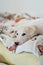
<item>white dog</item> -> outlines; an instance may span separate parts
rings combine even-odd
[[[4,33],[12,38],[14,38],[15,45],[16,44],[22,44],[28,40],[33,37],[33,36],[38,34],[38,30],[37,26],[33,26],[35,25],[31,26],[21,26],[9,27],[5,30],[4,29]]]
[[[35,35],[37,35],[39,33],[38,30],[37,26],[16,26],[14,29],[16,33],[14,39],[16,40],[14,40],[16,45],[22,44],[27,41]]]
[[[39,34],[37,33],[43,34],[43,18],[39,18],[41,19],[31,20],[24,19],[22,20],[15,25],[15,27],[9,27],[7,31],[4,33],[7,34],[11,37],[15,38],[15,40],[14,40],[16,44],[21,44],[25,42],[29,39],[33,37],[33,36]],[[16,33],[16,34],[15,35],[15,33]]]
[[[17,23],[16,26],[18,28],[15,28],[17,34],[16,35],[16,39],[15,37],[16,41],[15,39],[15,44],[18,44],[16,45],[21,44],[22,44],[29,40],[31,38],[35,35],[39,34],[37,33],[43,34],[43,18],[39,18],[41,19],[31,20],[27,20],[25,19],[20,21],[22,22]],[[40,40],[38,40],[40,43],[41,37]],[[34,44],[32,44],[33,46],[34,46]],[[25,44],[24,43],[24,45],[25,45]],[[18,48],[18,47],[17,46],[17,48]],[[22,48],[23,48],[23,47],[22,46]],[[19,49],[20,49],[20,48],[19,47]],[[33,47],[33,48],[34,48],[34,47]]]
[[[26,20],[21,20],[21,22],[17,23],[14,28],[9,28],[9,32],[5,32],[8,33],[9,36],[13,38],[14,38],[14,44],[18,45],[21,44],[25,43],[27,41],[35,35],[39,34],[39,33],[43,34],[43,19],[41,17],[40,19],[32,20],[28,20],[24,19]]]

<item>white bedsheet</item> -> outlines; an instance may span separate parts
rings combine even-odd
[[[43,44],[39,42],[43,42],[43,35],[39,35],[36,39],[37,40],[31,39],[27,41],[27,42],[23,44],[18,46],[16,50],[16,54],[23,52],[23,51],[32,53],[37,56],[41,55],[40,54],[40,53],[37,47],[38,44]]]

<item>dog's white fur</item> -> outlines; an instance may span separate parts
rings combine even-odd
[[[16,26],[30,26],[34,25],[38,27],[39,29],[39,33],[43,34],[43,18],[38,18],[40,19],[32,20],[28,20],[24,19],[17,23]]]
[[[19,22],[16,24],[16,28],[18,35],[17,34],[15,39],[17,40],[14,42],[19,42],[19,44],[21,44],[25,42],[31,38],[32,38],[32,36],[36,35],[38,33],[43,34],[43,18],[39,18],[41,19],[32,20],[28,20],[24,19]],[[26,35],[24,36],[21,35],[24,33],[26,33]]]
[[[37,26],[16,26],[14,30],[16,31],[16,33],[15,42],[19,42],[19,44],[22,44],[28,40],[33,37],[33,36],[38,34],[38,30]],[[23,35],[24,34],[26,35]]]

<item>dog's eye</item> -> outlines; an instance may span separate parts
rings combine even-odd
[[[11,33],[14,33],[14,31],[11,31]]]
[[[18,33],[17,34],[18,36]]]
[[[25,36],[27,34],[23,33],[22,36]]]

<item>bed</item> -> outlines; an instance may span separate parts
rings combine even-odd
[[[13,54],[3,45],[3,42],[0,41],[0,62],[2,62],[2,63],[6,63],[7,65],[40,65],[40,58],[30,53],[23,52],[18,54]],[[27,20],[28,18],[26,18],[27,17],[27,14],[26,14],[26,17],[22,16],[21,17],[17,15],[18,19],[11,17],[11,15],[10,16],[8,15],[8,16],[3,16],[4,18],[8,18],[9,19],[9,17],[10,17],[10,20],[12,18],[14,20],[14,19],[16,20],[16,22],[18,22],[18,19],[21,20],[21,19],[24,19],[25,17]],[[30,15],[28,15],[29,19],[35,19],[39,17],[31,17]],[[3,30],[3,26],[2,26],[2,30]],[[5,21],[4,23],[6,22],[5,19],[4,20]],[[3,20],[0,20],[2,22]],[[8,17],[9,16],[9,17]],[[20,17],[20,18],[19,17]],[[6,19],[7,20],[7,19]]]

